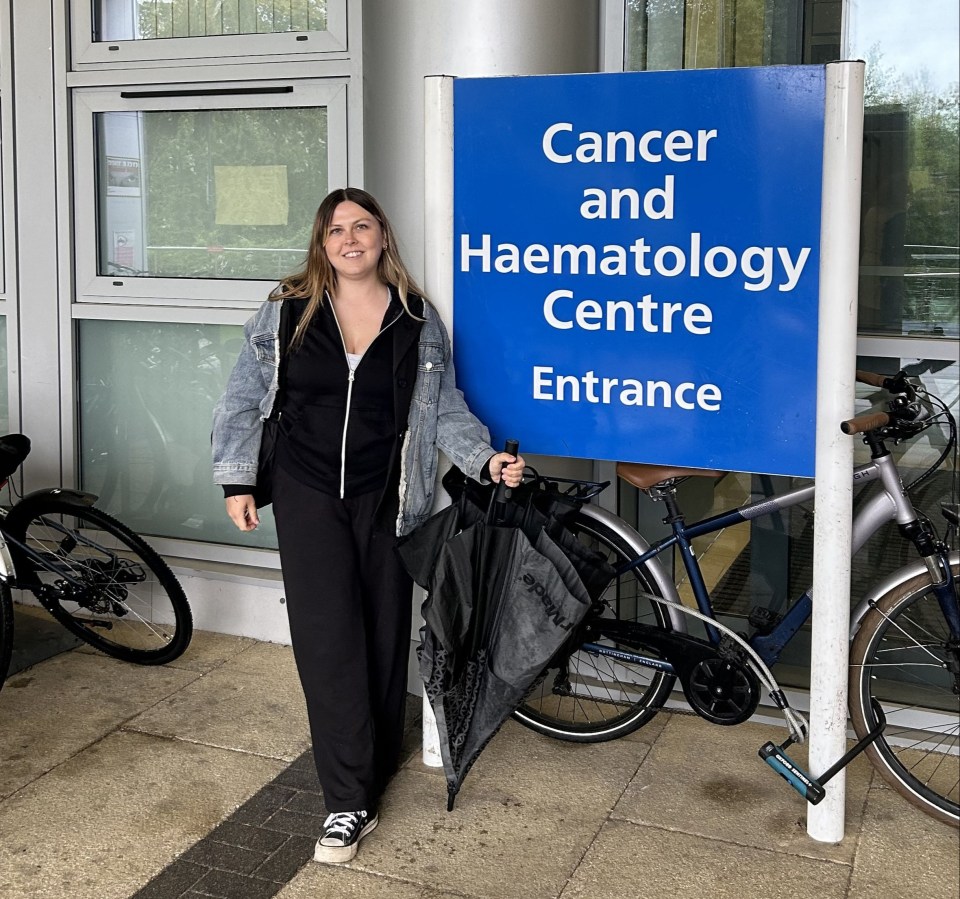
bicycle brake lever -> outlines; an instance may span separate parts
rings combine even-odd
[[[893,376],[884,380],[882,385],[884,389],[893,394],[903,395],[907,397],[908,401],[912,401],[916,395],[916,389],[909,379],[905,371],[900,370]]]

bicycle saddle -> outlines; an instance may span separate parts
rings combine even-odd
[[[664,481],[694,476],[719,478],[725,475],[724,471],[654,465],[643,463],[632,463],[618,462],[617,467],[617,475],[629,483],[641,489],[647,489]]]
[[[7,479],[21,464],[30,452],[31,442],[24,434],[8,434],[0,438],[0,481]]]

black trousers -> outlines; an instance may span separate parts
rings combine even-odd
[[[374,514],[379,492],[344,500],[306,487],[277,465],[275,474],[274,509],[293,650],[306,701],[316,764],[327,810],[334,812],[376,808],[386,784],[398,766],[402,744],[411,625],[412,584],[395,553],[396,538],[392,534],[374,531]]]

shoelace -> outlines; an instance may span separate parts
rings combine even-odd
[[[324,836],[325,838],[339,834],[345,839],[349,837],[351,833],[358,825],[361,819],[361,816],[365,817],[365,812],[342,812],[340,813],[333,813],[328,816],[324,825]]]

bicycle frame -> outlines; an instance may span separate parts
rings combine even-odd
[[[83,583],[75,577],[56,560],[40,554],[30,547],[13,537],[10,531],[11,523],[20,518],[29,517],[37,504],[48,497],[55,496],[69,504],[81,508],[92,506],[98,500],[95,495],[78,491],[58,488],[45,488],[33,492],[24,497],[10,509],[0,509],[0,581],[16,583],[18,567],[21,571],[29,566],[22,564],[27,559],[39,570],[47,570],[57,574],[73,587],[83,588]],[[19,557],[21,565],[16,564]]]
[[[671,516],[672,534],[651,544],[636,558],[618,571],[618,576],[645,565],[662,570],[658,557],[669,548],[678,547],[700,615],[715,621],[715,612],[692,543],[695,538],[714,533],[730,526],[772,515],[813,499],[815,487],[811,484],[771,498],[749,503],[689,525],[677,516]],[[884,489],[869,499],[855,515],[852,527],[852,554],[856,553],[885,523],[894,519],[901,528],[917,523],[918,516],[910,499],[903,489],[896,464],[890,455],[877,458],[854,469],[852,477],[855,484],[865,484],[879,480]],[[794,602],[781,620],[766,634],[754,636],[748,644],[768,667],[775,664],[784,648],[811,616],[813,599],[809,588]],[[929,571],[946,619],[953,635],[960,636],[960,610],[957,606],[948,554],[942,553],[924,559],[915,571]],[[851,615],[851,636],[869,607],[870,597],[865,597]],[[661,577],[656,580],[669,604],[680,604],[679,596],[671,581],[667,591]],[[720,644],[720,631],[708,621],[706,627],[709,640],[714,645]],[[671,618],[684,615],[679,609],[672,609]],[[907,580],[908,570],[903,570],[902,580]]]

